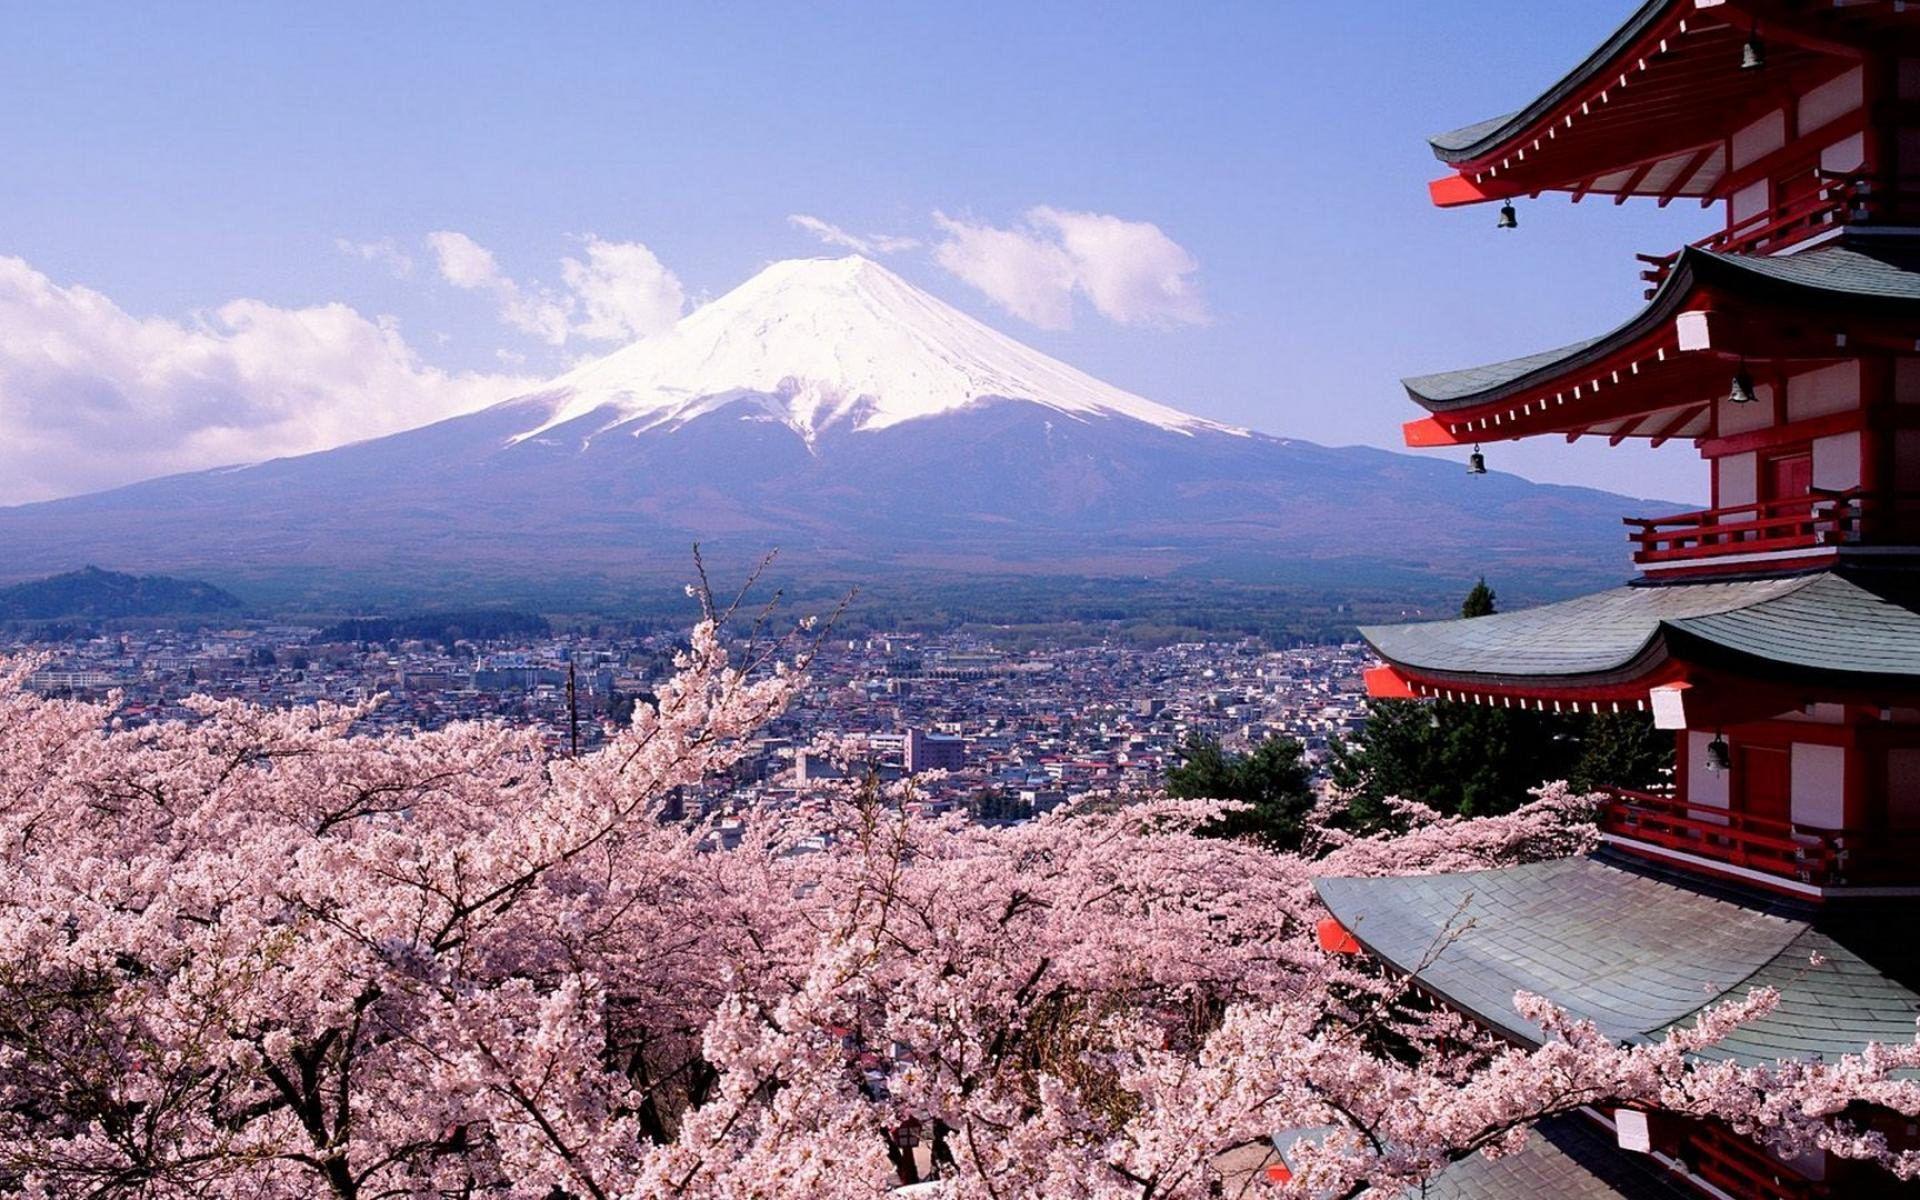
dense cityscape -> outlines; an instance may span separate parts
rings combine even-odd
[[[1273,650],[1254,639],[1147,647],[1121,642],[1010,651],[979,635],[957,634],[826,639],[812,656],[808,684],[789,711],[765,730],[728,780],[715,781],[712,801],[770,799],[836,768],[806,753],[816,738],[856,735],[883,775],[937,771],[918,791],[933,810],[964,807],[983,820],[1019,819],[1087,792],[1154,787],[1192,735],[1240,750],[1279,734],[1301,742],[1309,762],[1324,762],[1330,740],[1363,723],[1365,648],[1357,643]],[[539,729],[555,754],[590,750],[670,672],[677,643],[672,635],[610,635],[594,629],[495,639],[332,641],[316,626],[245,622],[218,629],[158,628],[80,636],[57,642],[18,640],[4,650],[45,657],[28,686],[47,695],[119,696],[121,719],[135,723],[192,716],[184,703],[196,693],[277,706],[383,700],[362,723],[371,731],[439,727],[456,720],[496,720]]]

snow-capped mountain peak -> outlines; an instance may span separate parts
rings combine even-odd
[[[871,431],[993,399],[1028,400],[1076,417],[1122,416],[1181,433],[1243,431],[1186,414],[1112,386],[1007,337],[862,256],[781,261],[771,265],[732,291],[685,316],[670,329],[564,374],[534,394],[548,405],[546,420],[520,435],[521,440],[598,412],[603,419],[594,432],[617,426],[644,428],[676,424],[743,397],[756,397],[776,417],[808,439],[836,423]]]

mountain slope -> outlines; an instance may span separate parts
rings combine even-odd
[[[1115,389],[998,334],[871,263],[856,259],[780,263],[661,334],[579,368],[526,397],[432,426],[303,457],[157,480],[105,493],[0,511],[0,573],[36,574],[94,560],[137,569],[189,569],[227,581],[325,568],[347,579],[405,580],[477,594],[495,580],[684,577],[696,538],[721,562],[743,562],[777,545],[791,566],[858,575],[892,570],[1369,579],[1532,575],[1571,589],[1625,573],[1620,497],[1494,475],[1468,480],[1456,465],[1366,449],[1333,449],[1217,425]]]

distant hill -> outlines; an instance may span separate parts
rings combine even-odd
[[[235,595],[205,582],[161,576],[137,576],[91,567],[0,589],[0,620],[48,620],[66,618],[112,619],[117,618],[235,613],[245,606]]]
[[[330,625],[314,637],[314,642],[384,642],[394,640],[417,640],[451,642],[462,639],[481,641],[551,633],[551,625],[539,615],[503,610],[471,610],[417,614],[404,616],[352,618]]]

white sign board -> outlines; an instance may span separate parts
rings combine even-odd
[[[1619,1148],[1642,1153],[1651,1153],[1652,1147],[1648,1115],[1643,1112],[1619,1108],[1614,1115]]]

